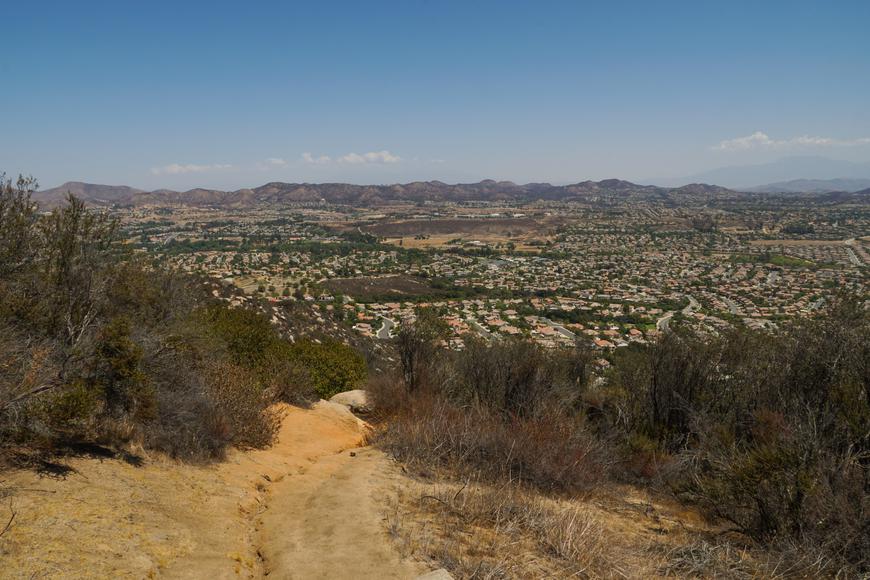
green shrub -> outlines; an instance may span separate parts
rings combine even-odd
[[[367,377],[367,368],[364,358],[354,349],[340,342],[332,340],[325,340],[319,343],[312,340],[304,339],[293,344],[291,351],[292,355],[300,364],[307,371],[316,394],[322,398],[327,399],[337,393],[358,388]]]
[[[125,318],[116,318],[109,321],[101,330],[97,338],[92,370],[90,378],[102,388],[106,409],[110,414],[129,414],[144,422],[153,419],[156,405],[155,394],[140,366],[143,353],[141,347],[133,341],[130,335],[130,322]]]
[[[303,402],[311,398],[314,393],[314,379],[311,375],[311,362],[302,360],[298,349],[281,337],[265,316],[251,310],[239,308],[228,308],[221,304],[214,304],[197,312],[196,319],[204,323],[206,333],[218,340],[218,344],[209,344],[209,350],[225,348],[230,360],[239,366],[253,371],[259,384],[276,398],[290,402]]]
[[[305,369],[296,363],[289,346],[262,315],[214,301],[201,281],[161,270],[143,259],[134,258],[118,240],[118,223],[107,214],[89,209],[75,197],[49,214],[39,214],[29,197],[36,183],[23,179],[16,185],[0,177],[0,454],[13,448],[51,453],[63,452],[72,443],[94,443],[118,447],[133,441],[190,461],[220,457],[227,445],[252,446],[268,445],[277,425],[268,408],[275,399],[294,400],[304,398],[310,388]]]

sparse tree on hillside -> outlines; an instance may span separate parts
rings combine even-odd
[[[418,311],[416,320],[412,323],[402,324],[397,337],[402,373],[406,388],[411,391],[417,390],[423,384],[428,369],[436,355],[438,348],[438,343],[446,337],[446,326],[437,313],[429,309],[422,309]]]
[[[20,176],[15,184],[0,172],[0,277],[5,277],[29,265],[34,258],[33,227],[38,216],[36,204],[31,201],[31,194],[38,186],[37,182],[31,177]]]
[[[42,273],[45,290],[50,298],[51,308],[47,314],[50,327],[63,332],[68,345],[72,347],[80,340],[96,319],[110,283],[112,264],[108,257],[117,238],[118,221],[105,213],[88,211],[83,201],[69,194],[67,206],[55,210],[40,223],[40,233],[45,254],[41,258]]]

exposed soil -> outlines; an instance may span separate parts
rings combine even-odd
[[[283,405],[284,419],[276,445],[266,450],[232,453],[226,462],[202,468],[156,459],[139,466],[117,459],[73,458],[53,476],[25,470],[1,475],[2,486],[11,492],[11,503],[0,508],[0,518],[5,526],[10,504],[17,515],[8,531],[0,538],[0,567],[3,578],[256,578],[268,573],[270,578],[410,578],[422,571],[418,565],[402,560],[386,532],[383,505],[394,492],[395,467],[382,453],[366,448],[350,453],[364,443],[366,426],[342,406],[322,401],[309,410]]]

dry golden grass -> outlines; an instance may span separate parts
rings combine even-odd
[[[543,578],[552,577],[611,578],[646,578],[679,575],[679,566],[671,562],[678,550],[694,545],[713,531],[698,515],[664,501],[654,500],[636,489],[612,486],[605,492],[578,498],[555,498],[512,484],[495,486],[469,481],[464,483],[437,483],[419,482],[402,493],[387,515],[390,532],[405,554],[445,567],[458,578]]]
[[[744,538],[703,520],[698,512],[631,486],[610,484],[589,495],[572,498],[551,497],[510,483],[498,486],[469,481],[463,483],[418,481],[403,487],[385,514],[389,532],[404,555],[450,571],[456,578],[479,579],[506,578],[677,578],[768,579],[852,578],[846,570],[838,573],[829,560],[800,546],[783,546],[776,550],[762,550]]]

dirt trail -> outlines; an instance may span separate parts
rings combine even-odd
[[[401,560],[389,539],[383,519],[385,501],[394,491],[399,477],[390,461],[378,451],[362,447],[366,426],[342,406],[321,402],[310,409],[282,406],[284,417],[276,444],[268,450],[232,453],[225,463],[207,467],[186,466],[160,460],[138,467],[116,459],[71,459],[65,478],[51,478],[24,471],[0,475],[4,487],[13,490],[14,524],[0,540],[0,566],[3,578],[154,578],[273,578],[412,578],[421,571],[418,565]],[[5,523],[6,509],[0,506],[0,517]]]
[[[422,570],[408,562],[402,561],[392,543],[383,531],[384,505],[384,492],[389,489],[393,474],[389,463],[379,451],[365,447],[352,456],[347,452],[320,460],[302,475],[286,478],[274,487],[268,510],[263,516],[260,534],[264,569],[269,578],[294,579],[326,579],[343,578],[366,579],[407,579],[416,577]]]

